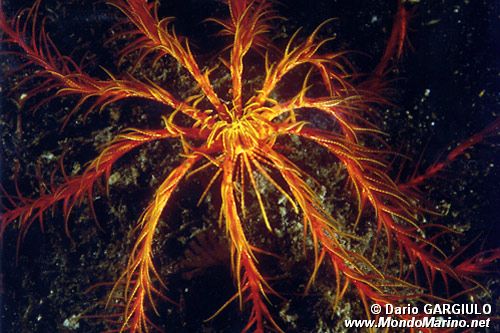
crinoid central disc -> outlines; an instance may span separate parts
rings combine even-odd
[[[271,125],[258,117],[248,115],[226,124],[221,131],[220,136],[222,136],[223,145],[226,151],[238,154],[245,152],[252,151],[257,148],[260,148],[272,146],[274,142],[274,130]]]

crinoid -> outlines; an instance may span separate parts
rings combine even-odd
[[[498,121],[459,146],[421,175],[416,174],[400,182],[393,171],[404,157],[390,149],[383,131],[380,109],[389,104],[383,96],[388,86],[385,77],[396,60],[402,55],[410,13],[401,0],[386,50],[372,74],[356,74],[345,52],[332,52],[329,47],[332,37],[325,32],[332,21],[325,21],[304,38],[298,29],[281,48],[270,32],[282,19],[271,1],[226,0],[226,14],[208,20],[207,24],[221,27],[219,35],[229,43],[217,52],[217,62],[208,60],[208,70],[194,53],[190,42],[175,31],[170,17],[159,18],[159,2],[142,0],[108,0],[125,18],[122,23],[112,28],[114,34],[109,43],[120,50],[117,75],[106,69],[90,71],[61,52],[47,32],[50,24],[40,17],[42,1],[37,0],[31,8],[22,10],[11,20],[0,10],[2,42],[11,59],[21,59],[20,71],[36,68],[30,75],[19,78],[15,90],[24,89],[20,104],[31,105],[35,112],[49,112],[45,105],[55,105],[54,99],[78,100],[73,108],[65,110],[61,139],[70,129],[93,132],[80,121],[111,110],[119,118],[117,107],[140,103],[161,111],[162,122],[144,122],[113,135],[99,136],[104,147],[83,169],[66,173],[63,156],[58,171],[50,173],[50,184],[45,183],[47,173],[41,164],[36,168],[41,185],[38,194],[27,196],[18,183],[24,179],[16,175],[14,185],[5,185],[0,231],[2,238],[10,226],[18,228],[21,241],[37,220],[42,228],[48,214],[62,207],[67,235],[71,233],[71,211],[85,201],[91,214],[104,223],[93,202],[103,189],[98,184],[104,183],[106,190],[121,179],[114,171],[128,153],[146,148],[149,153],[164,143],[178,144],[179,152],[168,158],[175,161],[156,187],[133,229],[134,242],[126,266],[113,284],[105,307],[111,312],[99,318],[109,322],[108,330],[142,332],[160,329],[164,304],[176,303],[176,298],[168,292],[169,280],[156,263],[161,255],[156,244],[164,214],[172,204],[172,197],[177,190],[180,197],[192,195],[183,191],[183,182],[198,178],[203,187],[199,203],[209,201],[214,212],[208,228],[219,230],[227,239],[230,266],[236,287],[234,293],[216,315],[237,299],[249,319],[239,328],[245,331],[285,330],[272,305],[291,294],[314,289],[316,280],[328,274],[331,288],[330,298],[333,308],[337,309],[349,293],[355,292],[368,317],[370,304],[418,304],[452,298],[459,286],[469,293],[480,285],[476,280],[499,256],[495,250],[466,260],[449,257],[437,246],[437,240],[455,231],[449,226],[423,222],[428,201],[417,188],[438,173],[470,147],[498,131]],[[299,229],[302,236],[305,261],[311,264],[299,274],[307,274],[302,290],[278,290],[277,270],[261,268],[269,261],[278,262],[293,252],[271,246],[273,238]],[[329,181],[344,184],[333,193],[316,179],[313,164],[331,163]],[[333,197],[351,203],[357,208],[344,210],[352,217],[342,217],[331,202]],[[166,80],[155,80],[144,68],[154,68],[169,65]],[[203,240],[190,255],[210,250],[209,237]],[[314,149],[310,161],[305,161],[305,149]],[[22,138],[22,127],[19,121],[16,135]],[[144,177],[157,179],[162,174],[149,174]],[[299,273],[284,271],[283,278]],[[217,263],[225,257],[217,252]],[[376,253],[382,253],[385,259],[377,258]],[[222,290],[234,287],[221,285]]]

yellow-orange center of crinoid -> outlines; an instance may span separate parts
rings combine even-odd
[[[273,147],[277,134],[271,123],[255,110],[245,112],[242,116],[237,117],[229,122],[222,120],[216,123],[212,132],[216,142],[218,139],[222,140],[223,148],[225,153],[235,157],[243,153],[251,153],[256,148]]]

